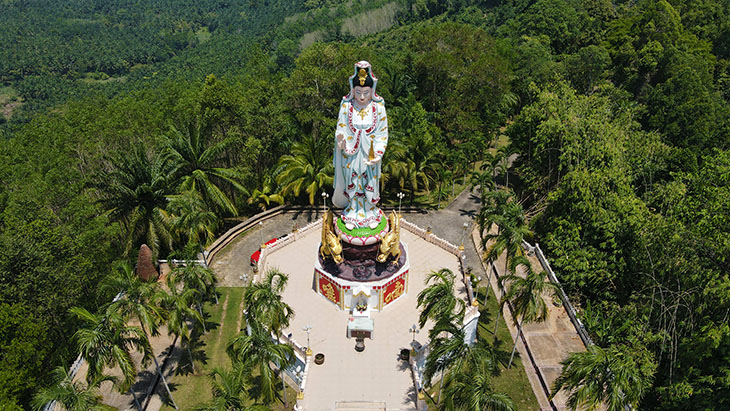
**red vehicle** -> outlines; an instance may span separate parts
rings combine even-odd
[[[261,255],[261,248],[258,249],[258,250],[251,254],[250,259],[250,265],[253,266],[257,266]],[[265,243],[266,246],[270,245],[274,243],[284,236],[280,237],[271,239]]]

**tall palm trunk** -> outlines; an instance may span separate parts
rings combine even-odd
[[[189,356],[192,373],[195,374],[194,363],[193,356],[190,347],[190,342],[188,341],[186,345],[186,346]]]
[[[497,313],[495,324],[495,328],[494,333],[495,339],[497,338],[497,334],[498,324],[499,319],[502,309],[500,308]],[[508,265],[507,261],[508,261],[507,255],[505,255],[505,266],[504,275],[506,276],[508,272],[507,269],[508,269]],[[504,292],[502,292],[502,299],[504,296]]]
[[[284,378],[284,371],[283,367],[280,367],[281,376],[282,380],[282,385],[284,402],[285,408],[288,408],[288,403],[286,391],[286,384]]]
[[[170,390],[165,377],[161,369],[157,360],[156,355],[150,344],[150,352],[156,368],[157,373],[161,377],[164,386],[172,403],[173,406],[176,410],[179,409],[176,404]],[[142,324],[142,329],[145,335],[145,337],[149,342],[149,335],[146,329]],[[155,385],[152,385],[148,391],[147,396],[146,402],[149,403],[150,396],[151,392],[151,388]]]
[[[129,391],[133,397],[133,399],[136,405],[138,410],[141,411],[143,410],[135,393],[132,386],[130,386]]]
[[[204,334],[207,334],[207,330],[205,324],[205,322],[202,309],[202,305],[199,303],[197,303],[199,313],[203,319],[202,326],[203,326]]]
[[[521,319],[518,325],[518,333],[514,343],[513,348],[508,366],[507,369],[511,368],[512,361],[513,361],[516,350],[516,346],[522,333],[522,329],[523,319]]]

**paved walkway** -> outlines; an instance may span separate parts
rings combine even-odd
[[[236,238],[215,256],[210,266],[216,274],[219,282],[218,286],[225,287],[240,287],[244,285],[244,281],[240,277],[246,275],[250,279],[253,272],[250,263],[250,255],[258,249],[262,242],[291,233],[295,227],[302,227],[315,220],[321,219],[321,212],[302,211],[300,212],[288,212],[273,217],[267,220],[261,225],[249,230]]]
[[[284,333],[293,333],[293,339],[303,346],[307,346],[307,336],[302,327],[311,325],[310,340],[313,353],[325,353],[325,363],[321,365],[312,365],[307,380],[303,405],[306,411],[334,410],[337,403],[343,404],[360,401],[385,403],[388,410],[416,409],[416,399],[411,372],[407,364],[397,358],[401,348],[409,348],[413,337],[408,329],[419,320],[416,305],[416,295],[423,289],[426,275],[433,270],[448,268],[457,274],[459,269],[457,257],[403,229],[401,233],[402,241],[408,245],[411,265],[409,283],[406,295],[382,311],[371,314],[375,324],[374,339],[365,341],[366,348],[364,352],[359,353],[354,350],[354,339],[346,339],[346,329],[349,312],[340,310],[327,300],[315,292],[313,286],[313,266],[320,239],[320,230],[312,230],[302,238],[273,252],[266,258],[267,267],[276,267],[289,275],[289,282],[283,294],[284,300],[293,307],[296,314],[289,328]],[[415,338],[423,345],[427,340],[427,331],[433,325],[429,323]],[[466,298],[464,286],[456,290],[461,298]]]

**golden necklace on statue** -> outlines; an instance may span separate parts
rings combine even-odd
[[[364,120],[365,116],[367,115],[366,108],[361,108],[363,109],[358,110],[358,114],[359,114],[362,120]]]

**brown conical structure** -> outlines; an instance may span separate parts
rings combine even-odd
[[[154,281],[158,278],[158,273],[153,263],[152,254],[152,250],[144,243],[140,248],[137,261],[136,274],[144,281]]]

